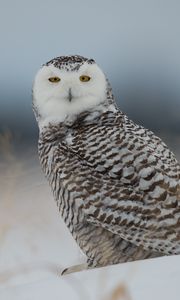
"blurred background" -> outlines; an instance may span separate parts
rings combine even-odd
[[[78,54],[94,58],[110,79],[119,107],[132,118],[136,121],[170,139],[174,136],[178,136],[180,131],[180,61],[179,57],[180,49],[180,20],[179,16],[180,4],[178,0],[125,1],[117,0],[93,0],[89,1],[78,0],[74,1],[62,0],[43,1],[1,0],[0,18],[1,46],[0,64],[1,68],[0,77],[0,126],[2,130],[9,128],[14,136],[22,137],[23,142],[36,145],[37,137],[37,127],[31,110],[31,89],[34,76],[40,66],[47,61],[54,57],[69,54]]]
[[[77,54],[94,58],[104,71],[111,82],[116,99],[121,110],[138,123],[147,127],[163,138],[180,159],[180,33],[180,0],[139,0],[135,1],[111,0],[78,0],[74,1],[66,0],[30,0],[0,0],[0,119],[0,271],[0,283],[7,269],[11,272],[6,274],[3,284],[7,282],[15,270],[23,270],[25,264],[47,261],[52,271],[55,265],[66,266],[79,259],[79,251],[59,216],[49,188],[39,167],[37,151],[38,129],[32,112],[31,101],[31,91],[34,76],[41,65],[52,58],[60,55]],[[6,295],[3,299],[14,299],[14,289],[10,297]],[[17,299],[21,298],[18,293]]]

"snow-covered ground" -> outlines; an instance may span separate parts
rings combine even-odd
[[[31,158],[29,154],[24,158],[17,159],[15,155],[5,149],[3,155],[3,162],[1,163],[0,186],[0,300],[57,300],[61,299],[74,300],[78,299],[105,300],[178,300],[180,299],[180,256],[167,257],[113,266],[74,274],[62,277],[60,276],[61,270],[66,267],[83,261],[83,257],[66,227],[60,217],[48,185],[40,169],[37,158]]]

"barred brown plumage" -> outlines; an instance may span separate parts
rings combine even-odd
[[[150,131],[134,123],[116,107],[111,89],[107,79],[104,79],[105,86],[104,98],[100,98],[99,91],[94,86],[93,104],[84,104],[83,108],[78,103],[80,97],[86,103],[86,95],[77,82],[73,83],[72,79],[65,78],[66,85],[59,87],[59,102],[54,102],[55,110],[51,109],[43,110],[47,99],[39,99],[39,80],[42,76],[42,70],[35,80],[33,104],[40,129],[39,146],[39,156],[42,167],[50,184],[60,212],[67,226],[80,247],[87,257],[87,264],[73,267],[66,269],[65,274],[83,269],[165,255],[180,254],[180,167],[174,155],[162,141]],[[73,56],[71,57],[60,57],[47,63],[46,68],[51,68],[49,72],[56,72],[55,67],[61,76],[72,72],[73,78],[77,76],[86,65],[86,72],[92,74],[99,85],[101,81],[96,74],[98,68],[94,61],[81,57]],[[72,103],[68,103],[65,111],[61,101],[68,101],[65,93],[61,99],[61,93],[70,88],[73,92],[74,102],[76,102],[75,113],[73,113]],[[52,96],[48,96],[47,101],[56,101],[52,91]],[[88,89],[87,98],[92,96]],[[57,114],[57,107],[61,108]],[[79,87],[80,93],[76,92]]]

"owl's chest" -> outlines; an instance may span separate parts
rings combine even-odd
[[[77,185],[74,180],[73,167],[73,163],[71,163],[71,159],[67,157],[67,151],[63,150],[63,145],[60,143],[51,147],[46,142],[41,149],[40,154],[40,161],[42,166],[50,185],[60,213],[64,221],[70,230],[73,235],[77,224],[82,223],[84,219],[82,208],[83,204],[82,197],[83,199],[83,192],[80,185]]]
[[[127,137],[124,130],[115,124],[110,126],[94,126],[81,129],[73,132],[69,132],[66,137],[66,142],[69,147],[83,160],[84,159],[88,165],[94,168],[94,169],[102,174],[108,174],[111,178],[123,179],[126,183],[132,182],[132,180],[136,179],[136,172],[134,162],[134,157],[136,149],[134,149],[134,154],[132,150],[134,146],[133,141],[127,141]]]
[[[107,156],[112,154],[116,152],[117,148],[119,149],[124,138],[124,133],[114,126],[109,127],[105,126],[97,126],[93,125],[88,127],[82,128],[78,130],[70,131],[67,134],[65,140],[67,144],[74,152],[78,154],[87,161],[93,163],[94,159],[97,163],[101,161],[107,160]]]

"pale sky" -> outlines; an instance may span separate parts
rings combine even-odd
[[[31,108],[31,87],[34,76],[41,64],[56,56],[71,54],[78,54],[94,58],[110,79],[115,95],[122,110],[141,123],[154,129],[161,130],[168,128],[179,131],[180,125],[179,117],[180,113],[180,22],[179,14],[180,10],[180,1],[153,0],[149,1],[95,0],[70,0],[37,0],[26,1],[22,0],[0,0],[0,35],[1,39],[0,46],[1,51],[0,62],[1,69],[0,76],[0,127],[4,126],[33,133],[36,127]]]

